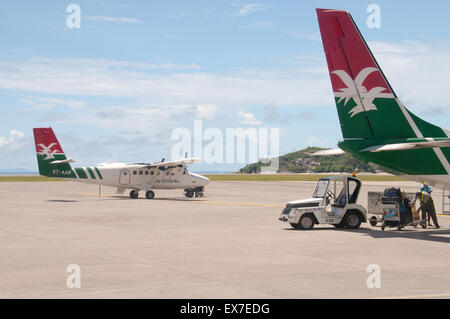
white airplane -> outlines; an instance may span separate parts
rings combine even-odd
[[[93,167],[73,167],[69,164],[75,161],[66,157],[51,127],[47,128],[33,128],[39,171],[39,175],[86,183],[108,186],[117,188],[117,193],[122,193],[127,189],[131,189],[130,194],[130,198],[138,198],[140,190],[144,190],[147,199],[153,199],[155,195],[153,189],[184,189],[185,196],[189,198],[203,196],[205,185],[209,184],[209,179],[198,174],[188,172],[187,165],[193,163],[201,161],[194,158],[185,158],[180,160],[167,162],[162,161],[158,163],[134,163],[130,164],[113,162],[102,163]]]

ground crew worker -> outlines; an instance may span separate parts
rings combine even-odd
[[[424,191],[428,193],[430,196],[431,194],[431,189],[425,182],[424,184],[420,185],[420,190],[421,192]],[[432,226],[431,221],[431,215],[429,213],[425,214],[427,215],[427,223],[430,228]]]
[[[419,199],[420,203],[419,211],[422,211],[422,219],[425,223],[427,212],[431,217],[435,226],[435,228],[440,228],[438,222],[434,204],[433,200],[431,196],[431,190],[428,185],[424,185],[422,186],[421,187],[421,192],[417,193],[415,197]],[[427,192],[428,189],[430,193]]]

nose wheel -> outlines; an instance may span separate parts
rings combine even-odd
[[[198,188],[189,189],[185,189],[185,197],[189,198],[196,197],[203,197],[204,195],[204,188],[202,187],[196,187]]]

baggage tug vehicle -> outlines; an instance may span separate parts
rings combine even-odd
[[[278,220],[285,222],[289,222],[292,227],[298,229],[307,230],[311,229],[317,224],[329,224],[339,228],[358,229],[363,222],[367,222],[367,212],[364,207],[356,203],[361,187],[361,181],[355,177],[347,176],[329,176],[318,180],[312,197],[308,199],[292,201],[287,203]]]

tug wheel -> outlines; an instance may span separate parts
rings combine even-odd
[[[309,230],[313,228],[314,226],[314,221],[311,215],[307,214],[309,215],[304,215],[300,218],[299,225],[301,229],[305,230]]]
[[[298,224],[293,223],[290,223],[291,226],[296,229],[300,229],[300,225],[297,223]]]
[[[361,218],[360,214],[353,212],[349,212],[345,220],[345,224],[348,228],[352,229],[356,229],[360,227],[362,221]]]

